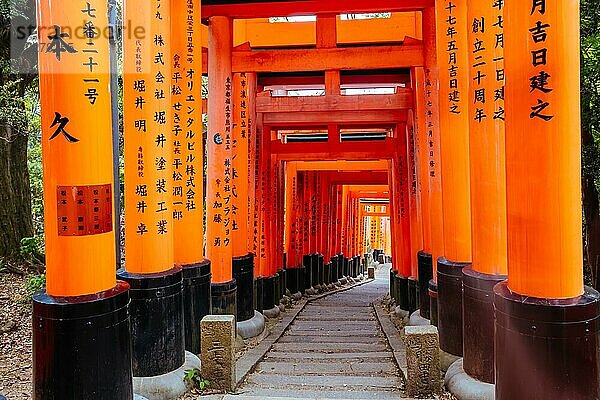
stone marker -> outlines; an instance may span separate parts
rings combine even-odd
[[[203,318],[201,322],[201,371],[202,377],[210,382],[210,389],[228,392],[235,390],[236,383],[235,360],[235,318],[231,315],[208,315]]]
[[[439,340],[437,327],[429,325],[427,326],[409,326],[405,327],[405,337],[407,364],[407,394],[411,397],[427,397],[435,394],[439,394],[441,390],[441,377],[439,347]]]
[[[375,279],[375,268],[371,266],[371,267],[368,268],[368,278],[371,279]]]

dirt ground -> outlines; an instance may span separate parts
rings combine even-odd
[[[28,297],[25,285],[27,280],[26,276],[21,276],[11,273],[0,273],[0,394],[4,395],[10,400],[20,400],[31,399],[32,349],[31,306],[31,301]]]
[[[29,400],[32,396],[32,350],[31,301],[26,290],[27,274],[22,276],[14,273],[0,272],[0,394],[6,396],[8,400]],[[238,340],[236,358],[238,358],[249,349],[256,347],[264,336],[244,341]],[[269,332],[277,324],[278,320],[269,320],[267,328]],[[186,394],[182,399],[197,399],[197,393]]]

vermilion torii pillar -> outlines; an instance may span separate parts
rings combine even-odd
[[[171,2],[171,33],[172,47],[171,82],[173,153],[173,175],[172,173],[174,261],[183,267],[183,276],[185,344],[187,350],[194,354],[200,354],[200,320],[211,312],[210,285],[210,261],[204,258],[204,163],[201,90],[202,82],[202,47],[201,28],[197,23],[200,19],[200,3]]]
[[[298,256],[300,238],[298,234],[299,212],[298,189],[298,174],[297,163],[289,161],[286,165],[286,184],[285,188],[286,208],[285,224],[286,234],[286,287],[293,294],[301,293],[301,289],[299,286],[299,268],[301,264],[301,260]]]
[[[575,0],[529,0],[505,2],[506,145],[508,259],[508,281],[495,286],[496,400],[518,399],[593,399],[599,397],[598,320],[600,295],[595,290],[583,286],[582,266],[581,163],[579,88],[579,2]]]
[[[418,155],[417,136],[418,128],[416,122],[415,113],[411,110],[409,110],[408,122],[406,128],[406,140],[408,179],[408,202],[410,222],[411,254],[411,277],[418,279],[418,252],[423,249],[422,215],[421,210],[421,200],[420,185],[418,177]]]
[[[232,151],[231,216],[232,222],[231,233],[233,249],[232,274],[237,284],[237,319],[238,323],[254,318],[254,255],[249,252],[248,243],[249,231],[249,188],[255,180],[250,178],[250,146],[251,112],[250,103],[254,102],[256,91],[256,74],[238,73],[233,75],[232,101],[233,105],[232,126]],[[241,328],[242,335],[247,335],[246,330]]]
[[[133,397],[128,305],[129,301],[129,284],[115,279],[115,242],[113,194],[110,73],[107,2],[88,0],[88,10],[75,1],[38,1],[39,68],[40,80],[42,142],[45,196],[44,197],[47,291],[36,293],[33,298],[33,398],[37,400],[60,398],[83,398],[129,400]],[[87,37],[68,34],[89,28]],[[71,95],[65,97],[65,87]]]
[[[438,0],[436,1],[439,74],[439,94],[440,140],[442,156],[442,164],[444,251],[443,256],[437,260],[438,294],[438,324],[440,335],[440,346],[443,351],[455,356],[462,356],[463,347],[462,338],[462,269],[471,262],[471,208],[470,187],[468,99],[469,83],[467,27],[467,0]]]
[[[396,281],[395,286],[397,292],[398,304],[403,311],[413,311],[409,305],[409,280],[412,276],[411,255],[411,245],[408,180],[408,169],[405,144],[403,145],[398,154],[390,163],[391,167],[391,179],[390,183],[391,195],[391,201],[395,199],[394,208],[394,213],[392,217],[395,229],[393,230],[395,239],[393,244],[396,250],[393,262],[397,266],[398,274],[394,277]],[[402,143],[406,143],[406,130],[399,130]]]
[[[440,125],[440,112],[439,75],[443,72],[438,65],[437,32],[436,9],[430,7],[423,10],[423,33],[425,68],[424,84],[426,127],[425,139],[427,144],[428,164],[428,187],[430,214],[431,260],[433,276],[429,289],[430,299],[430,320],[433,325],[438,325],[437,259],[444,255],[444,224],[442,198],[442,161]],[[422,253],[420,260],[422,264],[427,265],[430,261],[427,253]],[[444,5],[440,2],[440,14],[444,9]],[[439,29],[444,29],[441,20]],[[438,45],[443,49],[443,41]]]
[[[420,205],[422,242],[422,246],[417,255],[417,261],[419,284],[419,306],[420,316],[426,319],[430,319],[429,281],[433,278],[431,227],[430,202],[430,192],[429,185],[430,181],[429,150],[430,142],[433,143],[428,136],[428,130],[433,128],[432,116],[427,115],[426,109],[431,109],[432,99],[426,100],[426,83],[423,68],[416,68],[412,70],[413,78],[412,83],[415,94],[415,107],[413,115],[417,119],[414,127],[416,131],[414,135],[417,171],[417,193]],[[429,84],[427,89],[432,90]],[[426,11],[425,15],[430,15]]]
[[[506,183],[504,117],[504,28],[503,2],[490,1],[469,3],[467,16],[468,26],[469,66],[470,86],[468,96],[468,112],[470,123],[470,157],[472,220],[472,239],[473,261],[472,266],[463,268],[463,315],[464,371],[472,377],[487,383],[494,383],[494,349],[493,288],[495,284],[506,279],[507,268],[506,251]]]
[[[182,289],[182,268],[174,263],[174,226],[173,167],[175,138],[172,123],[171,81],[172,45],[170,3],[163,0],[154,0],[149,3],[136,0],[127,0],[124,4],[124,18],[136,26],[144,27],[146,34],[143,38],[127,36],[124,40],[124,96],[125,194],[125,212],[126,264],[124,269],[118,271],[118,276],[130,283],[132,298],[129,308],[131,313],[133,356],[133,375],[138,378],[159,376],[178,370],[185,362]]]
[[[209,86],[207,151],[207,191],[206,195],[207,213],[207,257],[211,260],[213,275],[211,292],[213,313],[235,315],[237,311],[236,298],[237,284],[232,274],[232,261],[233,251],[232,234],[234,219],[232,213],[234,204],[232,188],[233,170],[232,159],[234,106],[232,97],[233,83],[231,68],[232,36],[232,21],[227,17],[220,17],[209,18],[208,60]]]

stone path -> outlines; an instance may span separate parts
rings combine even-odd
[[[237,391],[235,398],[251,400],[266,399],[371,399],[383,400],[400,398],[401,373],[394,361],[392,351],[382,333],[371,303],[385,294],[388,289],[389,268],[379,268],[376,281],[342,292],[310,302],[297,317],[286,332],[272,347]]]

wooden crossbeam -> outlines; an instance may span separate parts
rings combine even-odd
[[[259,73],[315,71],[334,70],[366,70],[408,68],[424,65],[423,47],[422,43],[412,43],[407,45],[364,46],[341,48],[262,50],[234,49],[232,56],[232,64],[233,72],[244,72],[253,71]]]
[[[295,165],[298,171],[376,171],[387,171],[388,167],[388,163],[386,160],[370,161],[355,161],[338,160],[334,161],[314,161],[296,162]]]
[[[328,142],[290,143],[285,144],[277,140],[271,141],[271,153],[277,156],[280,160],[289,161],[315,161],[338,160],[374,160],[391,159],[395,154],[398,144],[397,138],[387,138],[386,140],[380,141],[350,142],[332,143]]]
[[[282,1],[252,2],[246,1],[202,0],[202,18],[208,18],[214,16],[227,16],[241,19],[275,17],[299,15],[354,13],[396,12],[403,11],[415,11],[434,6],[434,0],[326,0]]]
[[[396,94],[386,95],[364,95],[358,96],[334,95],[318,96],[296,97],[282,97],[258,96],[256,100],[256,108],[258,113],[282,113],[305,112],[319,112],[323,110],[328,110],[328,112],[341,112],[345,111],[358,112],[382,110],[407,110],[413,108],[413,94],[411,89],[399,89]]]
[[[278,128],[289,127],[318,126],[331,124],[364,126],[398,124],[407,121],[407,110],[366,110],[364,111],[317,111],[295,112],[284,112],[264,113],[264,124]]]
[[[331,184],[340,185],[388,185],[388,175],[387,171],[362,171],[360,172],[334,172],[330,174],[330,178]]]

